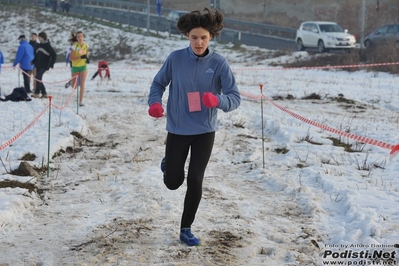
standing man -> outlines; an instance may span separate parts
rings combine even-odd
[[[46,89],[42,81],[43,75],[49,68],[53,68],[56,61],[57,55],[50,43],[45,32],[40,32],[39,35],[40,44],[39,45],[35,52],[34,64],[37,68],[36,78],[38,81],[37,88],[32,96],[35,98],[39,98],[41,92],[41,98],[47,98],[47,94]]]
[[[64,6],[65,0],[61,0],[60,6],[61,6],[62,13],[65,13],[65,7]]]
[[[161,17],[161,7],[163,4],[162,0],[156,0],[157,12],[159,17]]]
[[[27,93],[31,93],[30,86],[30,76],[32,72],[33,68],[32,62],[34,58],[34,52],[33,48],[28,42],[26,39],[25,35],[20,35],[18,39],[20,43],[20,44],[17,51],[15,61],[14,59],[13,67],[15,68],[18,63],[23,72],[22,72],[24,83],[24,87]]]
[[[36,33],[32,33],[31,35],[31,39],[30,39],[29,43],[34,49],[35,51],[37,47],[38,47],[39,43],[37,39],[37,35]]]
[[[31,40],[30,38],[29,44],[34,48],[34,54],[39,44],[37,40],[37,35],[36,33],[32,33],[31,36]],[[36,89],[37,85],[35,77],[36,77],[36,73],[37,67],[36,69],[35,65],[32,71],[33,81],[34,92]]]
[[[4,64],[4,57],[1,51],[0,52],[0,75],[1,73],[1,65]],[[1,93],[1,85],[0,88],[0,98],[2,96]]]
[[[53,0],[51,1],[52,5],[53,12],[57,12],[57,7],[58,5],[57,0]]]
[[[0,52],[0,74],[1,72],[1,65],[4,64],[4,57],[1,51]]]
[[[69,14],[69,12],[71,5],[68,0],[65,0],[64,5],[65,12],[63,13]]]

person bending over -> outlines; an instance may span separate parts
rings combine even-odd
[[[104,78],[108,78],[110,81],[110,70],[108,64],[105,60],[103,60],[98,63],[98,69],[92,77],[91,80],[94,80],[98,74],[102,80],[103,78],[103,73],[101,72],[105,71],[105,73]]]

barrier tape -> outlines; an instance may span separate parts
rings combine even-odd
[[[399,65],[399,62],[392,62],[390,63],[379,63],[361,64],[343,65],[329,66],[325,66],[295,67],[286,67],[262,68],[249,68],[233,69],[236,70],[250,70],[255,71],[274,70],[299,70],[297,69],[303,70],[324,69],[331,69],[352,68],[358,68],[369,67],[382,66],[386,66]]]
[[[303,117],[279,105],[266,96],[263,95],[258,97],[249,93],[243,92],[239,93],[245,97],[257,100],[261,99],[261,97],[265,99],[279,109],[284,112],[305,123],[318,127],[322,129],[354,140],[383,148],[390,149],[390,160],[399,152],[399,144],[395,145],[390,144],[375,140],[365,137],[358,136],[354,134],[345,132],[325,125],[319,123]],[[241,70],[286,70],[301,69],[305,70],[314,69],[325,69],[348,68],[380,66],[399,65],[399,62],[393,62],[391,63],[383,63],[348,65],[327,66],[309,67],[276,68],[244,68]],[[11,144],[18,138],[36,122],[49,107],[48,104],[45,109],[24,129],[11,139],[5,143],[0,147],[0,151]],[[67,106],[71,99],[74,91],[74,88],[70,94],[66,104],[60,107],[56,105],[52,104],[50,105],[57,109],[63,109]],[[71,79],[55,82],[58,83],[68,81],[73,79],[72,77]],[[152,68],[132,68],[135,69],[154,69]],[[25,75],[30,75],[25,72],[21,69]],[[262,91],[263,85],[260,85]],[[10,68],[5,66],[4,68]],[[36,81],[43,82],[38,80]]]
[[[325,66],[319,66],[297,67],[278,67],[256,68],[232,68],[232,70],[238,71],[243,70],[250,71],[254,71],[277,70],[302,70],[325,69],[331,69],[354,68],[365,68],[369,67],[388,66],[399,65],[399,62],[387,62],[385,63],[380,63],[358,64],[345,65]],[[112,69],[136,70],[159,70],[159,68],[146,67],[142,67],[120,68],[114,67]],[[9,66],[4,66],[1,68],[8,69],[13,68],[15,67]],[[64,70],[64,68],[55,68],[52,70]],[[87,69],[98,69],[98,67],[90,67]]]
[[[6,142],[0,146],[0,151],[7,147],[11,144],[16,140],[24,133],[35,124],[38,120],[45,112],[49,107],[50,105],[48,104],[41,112],[38,116],[36,116],[34,120],[26,127],[22,130],[16,135]]]
[[[58,106],[51,102],[51,97],[53,96],[49,96],[49,101],[50,103],[41,111],[39,115],[35,117],[33,121],[26,127],[22,130],[16,135],[6,142],[0,146],[0,151],[1,151],[10,145],[16,140],[24,133],[34,125],[50,106],[50,105],[59,110],[61,110],[65,108],[68,105],[72,98],[75,90],[74,87],[71,91],[71,92],[66,103],[62,106]]]
[[[69,104],[73,96],[75,90],[76,90],[74,87],[71,91],[71,93],[70,93],[68,98],[65,104],[61,106],[58,106],[53,103],[51,103],[51,107],[52,106],[56,109],[61,110],[65,109]]]
[[[70,102],[73,96],[74,92],[76,88],[72,88],[71,92],[66,103],[62,106],[58,106],[51,102],[51,97],[53,96],[49,96],[49,104],[40,112],[38,116],[35,117],[33,121],[16,135],[9,140],[4,143],[0,146],[0,151],[1,151],[10,145],[16,140],[24,133],[34,125],[50,106],[50,105],[59,110],[61,110],[65,108]],[[67,80],[73,80],[78,78],[78,76],[74,76]],[[26,75],[30,75],[24,71],[21,68],[21,71]],[[66,81],[59,81],[55,83],[59,83],[64,82]],[[42,81],[36,80],[40,83]]]
[[[159,70],[159,67],[136,67],[124,68],[112,67],[112,69],[132,70]],[[51,70],[58,71],[64,71],[65,69],[66,68],[71,69],[68,67],[55,67]],[[16,67],[4,65],[2,65],[2,70],[5,69],[12,69],[16,68]],[[99,70],[98,69],[97,65],[96,67],[92,66],[94,67],[88,67],[88,69],[97,70]],[[111,69],[110,67],[109,69]]]
[[[318,127],[322,129],[354,140],[383,148],[389,149],[391,150],[390,155],[390,159],[394,159],[393,158],[399,151],[399,144],[395,145],[389,144],[384,142],[371,139],[366,137],[358,136],[354,134],[346,132],[324,125],[306,118],[295,113],[279,105],[266,96],[262,95],[263,96],[256,96],[252,94],[244,92],[240,92],[241,95],[248,98],[259,100],[263,98],[279,109],[284,112],[305,123]],[[262,87],[264,85],[259,85]]]
[[[73,77],[63,80],[55,82],[47,82],[46,80],[46,82],[42,80],[39,80],[34,77],[32,78],[37,82],[45,84],[54,84],[63,83],[71,81],[71,80],[75,78]],[[28,73],[21,69],[20,69],[23,74],[29,76],[31,79],[31,74]]]
[[[55,82],[44,82],[35,78],[33,79],[37,81],[37,82],[44,83],[52,84],[63,83],[71,81],[71,83],[74,83],[74,80],[78,79],[78,75],[76,75],[66,80],[63,80]],[[68,105],[72,98],[75,88],[72,88],[71,92],[66,103],[62,106],[58,106],[52,103],[50,105],[59,110],[62,110]],[[26,75],[30,76],[30,74],[26,72],[21,69],[22,73]]]

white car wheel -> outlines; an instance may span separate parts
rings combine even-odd
[[[300,51],[304,51],[305,49],[305,48],[301,39],[298,39],[297,42],[297,50]]]
[[[318,49],[319,53],[322,53],[326,51],[324,44],[325,43],[321,40],[319,40],[318,45]]]

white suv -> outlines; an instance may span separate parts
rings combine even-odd
[[[300,27],[297,31],[295,40],[297,47],[297,51],[303,51],[307,48],[317,48],[320,53],[326,52],[332,49],[350,49],[356,47],[356,40],[354,36],[348,33],[348,30],[343,30],[341,26],[336,23],[332,22],[316,21],[310,21],[306,22],[303,22]]]

